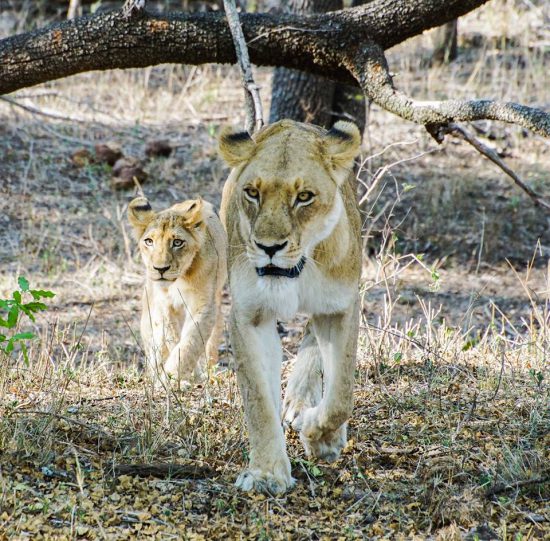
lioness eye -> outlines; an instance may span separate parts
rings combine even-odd
[[[297,203],[305,203],[309,202],[313,199],[314,195],[314,193],[309,191],[304,191],[298,193],[296,200]]]
[[[153,240],[151,238],[148,238],[144,239],[144,242],[146,246],[152,246],[153,244]]]
[[[184,240],[180,239],[174,239],[172,245],[173,243],[173,247],[178,248],[183,246],[185,242]]]
[[[249,199],[255,201],[255,202],[259,200],[259,193],[258,189],[252,187],[248,187],[244,189],[245,194],[248,198]]]

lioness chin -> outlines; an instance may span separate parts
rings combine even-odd
[[[280,395],[282,350],[276,327],[277,318],[290,318],[299,310],[311,316],[288,383],[282,411],[285,423],[298,430],[307,455],[331,461],[337,459],[346,441],[346,424],[352,409],[353,380],[359,319],[358,308],[358,287],[361,265],[360,221],[356,198],[349,181],[354,160],[360,149],[360,135],[356,125],[340,121],[329,131],[311,125],[284,120],[267,127],[251,138],[245,133],[223,132],[220,138],[220,152],[232,169],[223,190],[221,215],[229,240],[229,277],[232,299],[230,330],[238,380],[243,398],[251,448],[249,467],[238,477],[237,486],[245,490],[255,489],[272,493],[284,492],[294,484],[281,421]]]
[[[139,196],[129,204],[128,217],[135,234],[146,270],[146,278],[142,303],[141,334],[147,356],[149,370],[156,381],[166,385],[171,379],[175,382],[190,382],[203,372],[199,361],[204,355],[210,365],[216,364],[218,359],[218,347],[223,326],[221,311],[221,296],[227,273],[227,242],[224,229],[211,204],[201,199],[184,201],[160,212],[154,212],[148,200]]]

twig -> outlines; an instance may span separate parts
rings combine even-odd
[[[516,185],[526,193],[533,201],[536,206],[540,206],[550,211],[550,204],[543,200],[539,194],[522,181],[516,173],[505,164],[495,151],[484,144],[462,127],[452,122],[443,130],[466,141],[482,154],[494,163],[503,171],[512,178]]]
[[[116,439],[111,435],[98,426],[53,412],[36,410],[18,410],[10,412],[13,415],[37,415],[65,421],[65,422],[79,426],[91,432],[94,432],[106,439],[114,441]]]
[[[216,471],[210,466],[203,464],[188,464],[166,463],[162,463],[142,464],[117,464],[113,465],[111,472],[115,477],[123,475],[146,477],[150,476],[160,478],[199,479],[210,478],[216,476]]]
[[[542,484],[550,482],[550,476],[543,476],[543,477],[509,483],[500,483],[495,485],[486,491],[485,496],[489,498],[495,495],[506,491],[513,490],[527,486],[531,485]]]
[[[40,115],[49,118],[57,120],[70,122],[75,123],[86,123],[89,122],[83,119],[68,117],[61,115],[46,112],[39,109],[31,106],[25,105],[13,99],[6,96],[0,96],[0,100],[4,101],[15,107],[18,107],[30,113]]]
[[[251,134],[261,129],[264,123],[262,105],[259,92],[260,87],[254,81],[248,50],[241,24],[234,0],[224,0],[224,7],[228,23],[234,43],[237,59],[240,69],[245,95],[245,103],[246,115],[245,128]]]

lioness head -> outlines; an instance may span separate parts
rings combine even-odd
[[[128,218],[133,228],[146,269],[148,278],[154,281],[163,282],[170,282],[185,274],[203,244],[205,235],[205,226],[203,218],[203,203],[202,199],[184,201],[160,212],[154,212],[148,200],[143,197],[138,197],[129,204],[128,211]]]
[[[220,137],[220,151],[226,162],[235,169],[232,174],[234,185],[233,197],[238,207],[241,236],[245,241],[247,255],[259,276],[277,276],[297,278],[318,244],[330,235],[345,212],[340,186],[346,181],[360,148],[360,132],[353,123],[338,121],[330,131],[310,125],[284,120],[271,125],[252,138],[246,133],[236,133],[226,129]]]

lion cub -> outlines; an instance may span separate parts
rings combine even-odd
[[[221,311],[222,290],[226,280],[226,259],[227,241],[223,227],[211,204],[201,199],[184,201],[160,212],[154,212],[148,200],[139,196],[129,204],[128,217],[135,234],[146,270],[146,278],[142,303],[141,334],[148,359],[148,366],[151,373],[165,383],[171,379],[179,381],[190,381],[203,370],[198,361],[204,353],[209,365],[217,364],[218,357],[218,346],[223,326]]]

